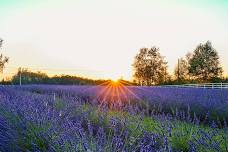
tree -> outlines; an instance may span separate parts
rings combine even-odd
[[[204,44],[200,44],[197,46],[189,60],[189,72],[193,77],[193,78],[198,80],[202,82],[203,81],[209,81],[215,78],[220,78],[218,77],[222,76],[222,67],[220,66],[219,57],[217,52],[212,46],[211,42],[209,41],[208,41]]]
[[[164,57],[161,56],[159,52],[159,48],[153,47],[151,48],[141,48],[139,52],[135,57],[133,65],[134,71],[134,77],[138,83],[142,85],[146,85],[159,84],[165,82],[168,77],[167,66],[167,62],[164,61]]]
[[[183,58],[179,58],[181,59],[178,59],[178,63],[175,68],[174,72],[175,78],[179,81],[177,82],[183,81],[189,78],[189,65],[187,60]]]
[[[2,73],[6,63],[8,63],[9,59],[8,57],[3,57],[2,53],[0,56],[0,73]],[[4,40],[0,39],[0,48],[1,48],[3,41]]]
[[[12,83],[15,84],[20,84],[20,78],[22,82],[22,84],[39,84],[43,83],[48,79],[48,75],[46,73],[38,72],[40,71],[36,72],[32,72],[27,69],[21,68],[19,68],[17,74],[15,74],[12,78]]]
[[[29,69],[23,68],[19,68],[17,73],[13,76],[11,80],[6,82],[2,82],[2,83],[13,84],[20,84],[20,79],[23,85],[24,84],[53,84],[72,85],[94,85],[107,84],[106,82],[110,80],[95,80],[87,78],[77,76],[63,75],[56,75],[52,77],[50,77],[45,73],[39,71],[37,72],[30,71]],[[123,80],[120,81],[125,84],[127,83],[128,85],[130,82]]]

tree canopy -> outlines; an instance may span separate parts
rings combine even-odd
[[[197,46],[189,60],[189,72],[193,78],[198,80],[202,82],[203,81],[208,81],[222,76],[222,67],[220,66],[219,57],[217,52],[212,46],[211,42],[209,41],[208,41],[204,44],[200,44]]]
[[[165,62],[164,57],[161,56],[159,50],[159,48],[153,47],[151,48],[141,48],[139,52],[135,57],[133,65],[134,71],[134,77],[139,84],[142,85],[148,85],[157,84],[165,82],[168,76],[167,67],[167,62]]]
[[[47,73],[39,72],[33,72],[27,69],[21,68],[19,68],[17,73],[13,76],[12,80],[11,80],[7,82],[3,82],[1,83],[10,84],[20,84],[20,78],[23,85],[24,84],[50,84],[69,85],[97,85],[108,84],[105,82],[112,81],[110,80],[95,80],[87,78],[77,76],[65,75],[56,75],[51,77],[46,74]],[[134,85],[134,84],[128,81],[124,80],[118,80],[125,85]]]

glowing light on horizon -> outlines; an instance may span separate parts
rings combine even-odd
[[[100,105],[101,107],[103,104],[107,104],[109,101],[108,105],[109,104],[113,103],[124,104],[128,103],[131,99],[136,98],[136,99],[140,99],[135,93],[126,86],[127,84],[127,83],[120,80],[111,80],[106,83],[105,86],[102,86],[101,90],[97,92],[96,98],[99,98],[101,102]]]

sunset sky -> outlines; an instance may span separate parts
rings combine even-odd
[[[168,63],[170,73],[172,73],[178,58],[183,57],[188,52],[193,51],[196,46],[200,43],[204,43],[209,39],[218,52],[221,60],[225,75],[228,75],[228,0],[156,0],[61,0],[0,0],[0,38],[4,39],[4,43],[0,53],[10,57],[10,61],[4,72],[4,76],[9,76],[13,74],[18,67],[26,67],[36,71],[40,70],[52,74],[75,74],[92,78],[110,78],[115,79],[121,76],[126,79],[131,79],[132,73],[132,65],[134,57],[142,47],[150,47],[155,46],[159,47],[162,55],[165,56]]]

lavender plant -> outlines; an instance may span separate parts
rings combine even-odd
[[[98,96],[103,87],[95,87],[85,86],[81,87],[69,86],[62,86],[31,85],[22,87],[0,87],[0,151],[95,151],[105,152],[110,151],[134,151],[151,152],[156,151],[160,152],[167,151],[228,151],[228,135],[226,123],[227,117],[227,111],[222,109],[227,109],[227,101],[228,97],[227,90],[205,90],[160,88],[142,87],[128,87],[129,91],[125,90],[126,94],[121,94],[117,97],[113,96]]]

